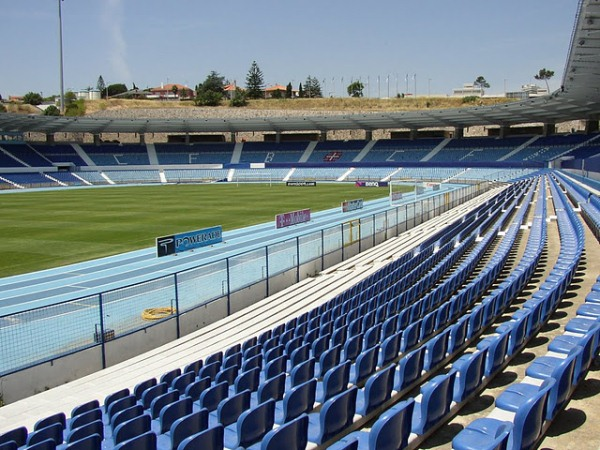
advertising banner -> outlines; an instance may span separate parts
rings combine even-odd
[[[389,183],[388,182],[378,181],[358,181],[354,184],[358,187],[388,187]]]
[[[174,254],[222,242],[222,226],[216,226],[209,228],[203,229],[175,235],[160,237],[156,239],[158,257]]]
[[[316,187],[317,184],[316,181],[287,181],[286,186],[306,187]]]
[[[294,225],[296,224],[310,221],[311,217],[311,213],[310,209],[301,210],[280,214],[275,217],[276,224],[276,228],[282,228]]]
[[[347,201],[342,202],[341,206],[342,208],[342,212],[348,212],[358,210],[363,208],[363,199],[357,199],[353,200]]]

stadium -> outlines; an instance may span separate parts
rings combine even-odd
[[[52,253],[73,253],[89,233],[138,242],[135,250],[100,249],[111,255],[74,263],[0,278],[0,449],[288,449],[363,449],[450,448],[459,449],[600,448],[598,358],[600,340],[600,195],[600,79],[600,3],[580,0],[561,88],[547,96],[506,104],[457,109],[298,117],[183,119],[109,119],[0,114],[0,198],[5,216],[15,201],[48,206],[60,220],[35,244]],[[184,212],[176,226],[152,229],[157,245],[150,247],[136,235],[119,236],[101,220],[124,221],[138,203],[148,211],[125,228]],[[212,216],[204,223],[184,216],[224,208],[234,199],[245,208],[227,214],[252,219],[223,229]],[[61,245],[51,235],[67,227],[69,209],[90,222]],[[102,219],[86,209],[91,197],[103,195],[106,209],[117,204],[118,215]],[[584,121],[583,132],[556,133],[557,123]],[[465,128],[491,126],[496,135],[464,138]],[[330,139],[334,131],[364,132],[364,139]],[[140,143],[102,142],[101,136],[128,135]],[[178,135],[179,142],[149,142],[153,134]],[[264,135],[264,143],[236,139],[243,133]],[[537,133],[515,134],[520,125],[535,123]],[[2,232],[7,242],[19,227],[18,221]],[[59,192],[68,207],[62,211],[51,197]],[[38,217],[38,228],[48,227],[47,217]],[[59,136],[84,136],[64,143]],[[265,202],[273,208],[254,215]],[[381,129],[395,131],[374,140]],[[181,228],[199,222],[203,229]]]

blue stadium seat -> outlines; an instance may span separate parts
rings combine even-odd
[[[209,425],[213,426],[220,422],[225,428],[236,422],[242,413],[250,408],[251,392],[246,390],[224,399],[220,403],[216,412],[216,414],[212,413],[209,416]]]
[[[453,398],[455,402],[459,403],[467,399],[471,393],[475,391],[480,386],[483,379],[487,353],[486,349],[468,354],[464,354],[452,364],[452,368],[458,372],[454,383]]]
[[[115,444],[118,444],[134,438],[150,431],[151,431],[151,418],[149,414],[144,414],[124,422],[115,428],[113,435],[113,440]]]
[[[394,390],[400,392],[408,387],[422,375],[424,361],[425,347],[421,347],[414,350],[405,355],[398,361],[397,368],[394,379]]]
[[[179,399],[180,395],[179,391],[168,391],[168,392],[157,397],[151,402],[150,408],[151,418],[155,419],[159,418],[161,410],[167,405],[171,404]]]
[[[166,436],[169,438],[170,449],[177,449],[179,445],[183,440],[204,430],[208,429],[208,411],[205,409],[201,409],[176,420],[172,424],[169,431]]]
[[[99,401],[97,400],[93,400],[77,406],[73,408],[70,415],[71,419],[75,418],[77,416],[98,408],[100,407]]]
[[[68,443],[64,450],[102,450],[102,442],[103,440],[101,436],[97,434],[93,434],[79,440]]]
[[[211,381],[209,377],[205,377],[207,378],[197,379],[193,382],[188,385],[185,389],[185,394],[183,395],[190,397],[194,402],[198,401],[202,393],[211,386]]]
[[[45,440],[38,442],[27,447],[27,450],[56,450],[57,446],[56,442],[52,439],[45,439]]]
[[[71,418],[68,426],[71,430],[82,426],[95,421],[103,419],[102,411],[99,407],[77,415]]]
[[[317,379],[312,379],[297,386],[286,392],[286,393],[282,402],[277,402],[275,409],[275,423],[280,424],[285,423],[298,417],[302,414],[311,412],[314,407],[317,383]]]
[[[485,338],[477,344],[477,350],[487,350],[487,353],[484,373],[486,377],[489,377],[497,371],[503,364],[506,358],[510,334],[510,330],[501,334],[495,335]]]
[[[508,422],[503,422],[492,428],[494,429],[488,429],[485,422],[481,424],[477,423],[477,419],[459,433],[452,441],[452,448],[455,450],[507,450],[509,435],[512,430],[512,424]]]
[[[316,376],[323,377],[327,371],[340,363],[342,346],[338,344],[330,348],[324,350],[321,354],[319,358],[319,362],[316,364],[315,369]]]
[[[452,371],[444,375],[439,375],[433,378],[421,387],[421,397],[419,402],[415,402],[412,421],[412,432],[422,436],[443,417],[449,412],[451,405],[454,382],[456,375],[456,371]]]
[[[160,378],[160,383],[164,382],[168,385],[170,386],[175,378],[176,378],[182,374],[180,373],[182,373],[180,368],[177,368],[163,374]]]
[[[230,387],[230,391],[234,390],[236,394],[246,390],[253,392],[258,390],[260,383],[260,370],[257,366],[255,368],[245,371],[239,374],[236,378],[232,387]]]
[[[104,439],[104,425],[101,419],[93,422],[89,423],[77,428],[72,429],[68,434],[65,441],[68,443],[71,443],[85,438],[91,435],[96,434],[102,439]]]
[[[448,329],[429,340],[425,346],[426,349],[424,359],[424,370],[427,371],[431,370],[444,360],[447,354],[448,340],[450,333]]]
[[[137,384],[134,388],[133,393],[133,394],[139,402],[140,401],[142,400],[142,396],[145,391],[150,388],[157,385],[157,381],[156,378],[151,378]]]
[[[156,434],[152,430],[147,432],[126,441],[122,442],[114,447],[113,446],[113,450],[156,450],[157,446],[157,438]]]
[[[307,445],[308,437],[308,416],[304,414],[288,422],[277,428],[274,428],[265,435],[260,445],[258,443],[250,446],[247,450],[279,450],[283,449],[290,450],[305,450]]]
[[[344,361],[344,362],[328,370],[323,379],[317,386],[316,399],[318,402],[322,403],[346,389],[349,385],[351,361]]]
[[[120,424],[139,416],[144,413],[144,409],[141,405],[137,404],[133,406],[125,409],[118,412],[111,418],[110,423],[111,430],[115,430]]]
[[[192,399],[188,397],[184,397],[161,408],[159,415],[160,429],[160,434],[166,433],[171,427],[174,422],[179,419],[192,413],[193,405]]]
[[[142,393],[141,398],[141,403],[144,409],[149,409],[154,399],[168,392],[168,385],[165,381],[161,383],[157,384],[148,388]]]
[[[309,414],[309,419],[308,440],[319,445],[323,444],[328,441],[348,427],[352,424],[355,411],[357,391],[357,386],[352,387],[328,400],[323,404],[321,410],[317,413],[313,413]]]
[[[574,376],[575,383],[579,383],[585,375],[598,351],[600,335],[600,324],[599,324],[583,335],[565,334],[557,336],[549,343],[548,350],[557,353],[568,354],[577,346],[582,347],[582,352],[577,361]]]
[[[379,371],[371,375],[367,380],[363,389],[358,391],[356,403],[356,413],[365,416],[370,414],[375,410],[383,405],[390,400],[392,392],[394,379],[395,365],[391,365],[386,368]]]
[[[290,389],[292,387],[297,386],[309,380],[314,377],[315,373],[315,359],[311,357],[307,360],[296,366],[291,370],[290,375],[286,380],[286,389]]]
[[[28,434],[26,444],[27,446],[31,446],[40,442],[48,440],[52,440],[57,445],[63,444],[63,427],[61,423],[55,423],[43,428],[41,428]]]
[[[357,357],[355,363],[351,366],[350,373],[350,382],[355,385],[362,385],[368,377],[372,375],[375,372],[378,359],[379,347],[375,346],[361,352]]]
[[[196,375],[192,372],[186,372],[173,379],[170,388],[174,390],[178,390],[180,392],[184,392],[189,385],[195,381]]]
[[[7,442],[12,441],[16,443],[20,447],[26,444],[28,433],[27,428],[23,426],[16,428],[6,432],[0,435],[0,444],[3,444]]]
[[[380,345],[380,351],[379,355],[378,366],[383,367],[389,364],[397,358],[399,353],[400,348],[400,344],[402,332],[398,332],[386,337]]]
[[[63,430],[66,428],[66,417],[64,413],[60,412],[44,418],[37,421],[34,426],[34,432],[40,429],[45,428],[51,425],[57,424],[57,423],[61,425]]]
[[[226,382],[224,382],[219,384],[212,386],[203,391],[201,395],[200,394],[199,404],[201,408],[206,408],[210,412],[215,411],[218,407],[219,403],[228,396],[228,386]]]
[[[237,377],[239,370],[238,366],[233,366],[220,370],[215,377],[214,381],[215,385],[225,381],[229,386],[233,386]]]
[[[272,400],[260,404],[253,408],[244,412],[239,418],[233,431],[230,426],[225,428],[224,443],[225,447],[234,449],[239,448],[246,448],[260,441],[267,433],[273,429],[274,423],[275,402]]]
[[[270,399],[277,401],[279,401],[283,399],[285,391],[285,382],[286,376],[285,372],[280,374],[266,380],[259,385],[256,395],[256,404],[265,402]]]

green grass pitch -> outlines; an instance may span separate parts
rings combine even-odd
[[[315,211],[338,207],[342,201],[362,198],[366,201],[387,196],[389,188],[356,188],[353,184],[321,183],[314,187],[288,187],[283,184],[231,184],[140,186],[55,190],[7,193],[0,195],[0,277],[35,271],[154,246],[156,237],[218,225],[222,225],[224,231],[274,220],[275,214],[307,208]]]

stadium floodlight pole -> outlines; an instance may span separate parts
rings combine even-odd
[[[64,116],[65,110],[64,82],[63,67],[63,46],[62,23],[62,15],[61,2],[64,0],[58,0],[58,6],[59,28],[59,48],[60,70],[60,111]]]

